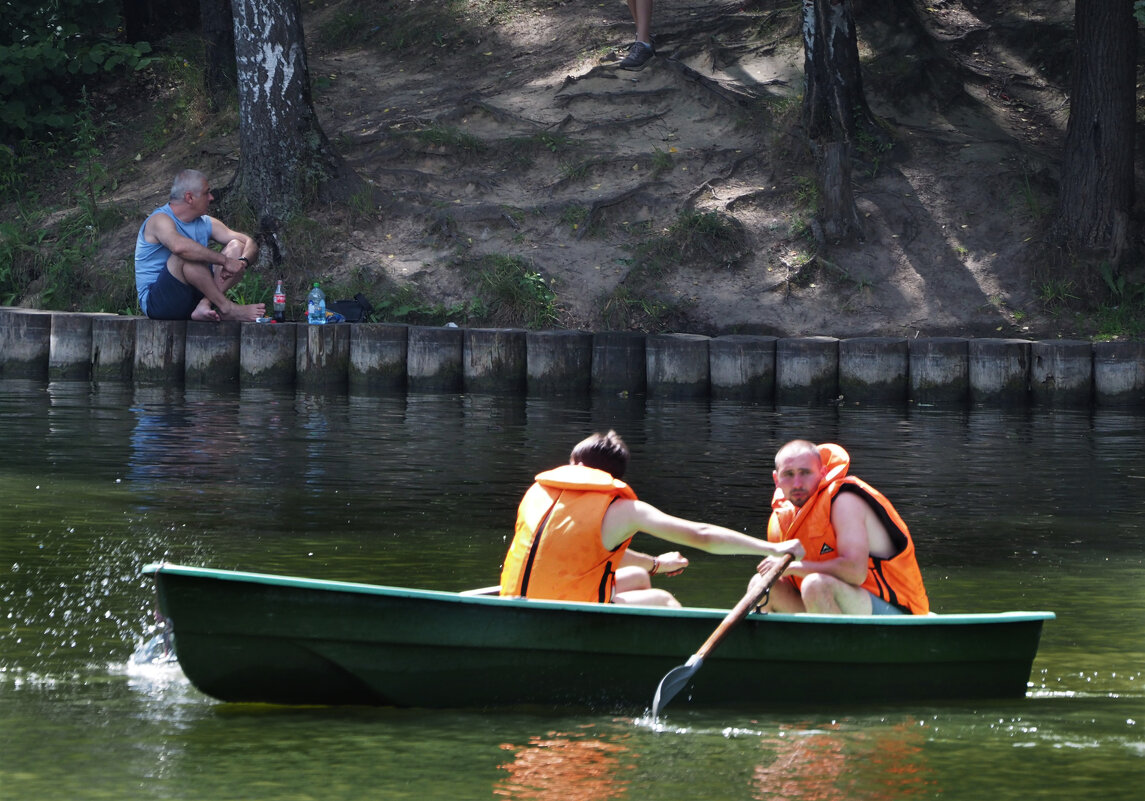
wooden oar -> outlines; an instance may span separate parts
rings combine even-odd
[[[722,621],[694,655],[690,657],[685,664],[675,668],[665,675],[656,690],[652,708],[653,719],[659,717],[660,712],[689,681],[702,665],[705,658],[735,625],[747,615],[759,602],[793,559],[792,555],[788,554],[781,557],[769,557],[760,563],[750,581],[747,593]]]

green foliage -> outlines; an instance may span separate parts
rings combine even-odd
[[[585,179],[588,175],[594,163],[592,160],[576,162],[561,162],[559,169],[562,179],[566,181],[580,181]]]
[[[414,137],[425,144],[450,149],[461,155],[474,155],[483,151],[485,147],[483,142],[475,136],[451,127],[431,126],[412,133]]]
[[[41,3],[6,3],[0,19],[0,137],[8,141],[45,138],[52,130],[70,127],[75,118],[72,106],[81,88],[97,79],[125,68],[140,69],[148,63],[149,44],[145,43],[128,44],[117,41],[115,36],[119,23],[119,4],[110,0],[55,0]]]
[[[818,212],[820,204],[820,192],[818,183],[814,177],[806,176],[797,176],[794,198],[796,206],[799,210],[814,214]]]
[[[662,300],[661,278],[678,266],[730,268],[738,265],[746,251],[746,238],[741,225],[732,218],[718,212],[685,211],[659,236],[642,242],[635,247],[631,269],[621,285],[605,299],[601,315],[608,326],[617,328],[650,331],[665,330],[684,317],[680,302]]]
[[[558,319],[556,295],[544,277],[521,258],[499,254],[490,254],[468,262],[463,262],[461,266],[476,277],[478,309],[483,309],[491,324],[506,326],[521,326],[533,329],[540,329],[554,325]]]
[[[161,149],[170,141],[173,133],[177,134],[187,130],[195,130],[207,136],[215,130],[232,130],[236,127],[237,107],[230,113],[223,113],[212,117],[212,100],[206,84],[206,54],[203,40],[199,36],[177,35],[164,40],[164,52],[153,59],[151,65],[157,82],[170,86],[174,90],[163,95],[159,101],[161,105],[154,117],[153,127],[146,133],[147,148]]]
[[[658,173],[672,170],[674,165],[674,160],[670,151],[661,150],[659,147],[653,147],[654,153],[652,159],[653,170]]]
[[[83,89],[81,106],[76,116],[73,136],[71,140],[76,166],[77,183],[73,195],[86,216],[94,220],[100,215],[98,200],[103,193],[112,188],[112,180],[108,170],[100,158],[99,132],[93,118],[91,105],[88,99],[86,89]]]
[[[1043,308],[1049,311],[1055,311],[1073,302],[1080,300],[1075,293],[1075,282],[1069,279],[1057,278],[1045,281],[1038,289],[1038,296]]]
[[[576,204],[564,208],[560,216],[560,222],[573,230],[579,229],[588,219],[590,211],[588,207]]]
[[[672,266],[681,265],[695,266],[704,264],[720,267],[732,267],[738,264],[746,252],[745,236],[740,224],[733,218],[718,212],[687,211],[681,214],[662,236],[642,243],[636,247],[636,271],[644,277],[655,278],[663,274]]]
[[[576,143],[572,138],[564,135],[553,134],[545,132],[536,135],[536,139],[542,146],[554,153],[574,147]]]
[[[536,157],[546,152],[559,155],[577,148],[577,142],[566,135],[543,131],[522,136],[509,137],[498,144],[498,149],[505,154],[510,164],[517,169],[529,169],[534,164]]]
[[[269,309],[273,301],[273,294],[276,282],[253,270],[246,270],[238,283],[227,292],[228,297],[233,301],[241,305],[247,305],[257,303],[265,303]]]
[[[1138,283],[1128,280],[1126,276],[1118,271],[1108,262],[1102,262],[1098,268],[1101,277],[1109,290],[1115,303],[1122,304],[1126,303],[1140,305],[1145,299],[1145,284]]]
[[[893,149],[894,143],[887,131],[863,125],[859,125],[856,132],[855,143],[855,155],[868,165],[867,175],[872,178],[877,177],[883,158]]]
[[[673,307],[658,299],[640,296],[629,286],[621,283],[605,300],[602,311],[602,318],[608,328],[615,330],[635,330],[649,332],[666,331],[675,312]]]
[[[1145,334],[1145,283],[1136,282],[1129,279],[1108,262],[1102,262],[1097,268],[1110,294],[1110,302],[1100,307],[1094,315],[1100,338],[1110,338],[1122,336],[1139,337]]]
[[[125,217],[120,209],[100,202],[113,185],[99,145],[103,133],[96,124],[86,94],[83,90],[69,139],[62,143],[65,149],[25,146],[20,153],[11,148],[0,148],[0,188],[9,199],[7,219],[0,223],[0,302],[11,304],[30,294],[37,306],[47,309],[109,311],[134,303],[133,279],[111,270],[94,272],[83,268],[96,259],[101,236],[121,224]],[[62,215],[40,207],[34,193],[22,191],[36,169],[60,169],[72,163],[75,176],[69,198],[76,203],[75,210]]]
[[[377,300],[371,292],[366,295],[375,308],[374,318],[380,321],[403,323],[414,325],[432,325],[439,326],[450,322],[464,324],[484,313],[484,308],[477,300],[448,306],[427,301],[416,287],[408,283],[387,289]]]

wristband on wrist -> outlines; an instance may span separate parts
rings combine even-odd
[[[238,260],[242,262],[246,265],[249,266],[249,260],[245,257],[238,257],[237,261]]]
[[[656,575],[659,569],[660,564],[658,558],[653,557],[653,563],[651,568],[649,572],[650,575]]]

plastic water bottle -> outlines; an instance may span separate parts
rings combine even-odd
[[[326,324],[326,304],[324,292],[320,288],[318,282],[315,282],[307,297],[307,315],[309,324]]]
[[[284,288],[282,280],[278,280],[273,297],[273,319],[278,323],[285,322],[285,303],[286,301]]]

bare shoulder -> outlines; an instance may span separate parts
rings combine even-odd
[[[841,534],[848,532],[866,539],[866,545],[869,553],[884,558],[894,555],[895,551],[887,531],[872,507],[863,497],[854,493],[839,493],[834,500],[831,517],[833,526]]]
[[[601,523],[601,533],[603,545],[611,550],[642,528],[642,518],[641,508],[648,505],[641,502],[629,499],[620,498],[613,501],[606,511]]]
[[[867,502],[857,494],[852,492],[839,492],[832,501],[832,517],[834,518],[837,514],[858,519],[866,516],[871,510]]]
[[[631,526],[640,517],[640,506],[647,506],[640,501],[624,498],[616,498],[609,506],[605,515],[606,524]]]
[[[144,227],[144,238],[152,242],[160,241],[164,237],[177,232],[173,221],[167,214],[161,213],[152,213],[145,222]]]

